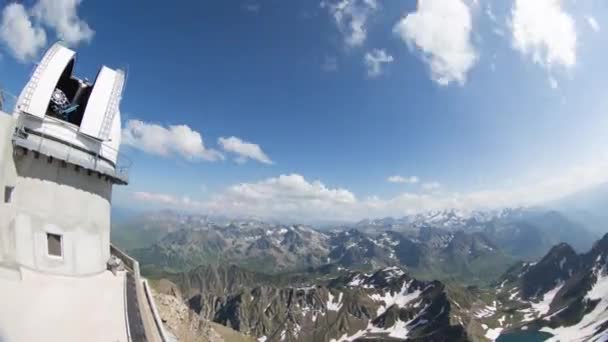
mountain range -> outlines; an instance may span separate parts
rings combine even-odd
[[[175,290],[165,292],[184,294],[180,298],[199,319],[218,323],[261,341],[397,341],[401,340],[424,341],[590,341],[604,341],[608,339],[608,233],[586,253],[578,254],[569,244],[562,243],[555,246],[536,263],[522,262],[513,266],[492,285],[486,287],[464,286],[451,282],[429,281],[418,280],[400,267],[384,267],[372,272],[346,271],[336,274],[308,273],[306,278],[299,274],[282,274],[268,275],[242,269],[237,266],[201,266],[186,272],[167,274],[163,281]]]
[[[399,340],[440,341],[533,341],[608,340],[608,248],[608,234],[599,240],[598,234],[563,212],[538,208],[512,208],[495,211],[466,212],[455,210],[436,211],[399,218],[373,219],[321,229],[312,226],[253,220],[232,220],[168,211],[150,213],[127,220],[113,231],[113,242],[125,248],[140,261],[142,269],[162,297],[161,316],[168,312],[181,312],[180,336],[211,336],[214,330],[243,341],[253,338],[259,341],[395,341]]]
[[[366,220],[348,225],[342,225],[323,230],[304,225],[286,225],[255,220],[237,220],[218,223],[203,215],[191,215],[165,211],[139,217],[113,230],[113,241],[127,250],[141,262],[143,271],[149,274],[161,271],[175,272],[186,271],[201,265],[234,264],[248,270],[266,273],[304,272],[312,268],[320,272],[326,269],[371,270],[391,266],[403,267],[411,274],[422,279],[455,279],[468,284],[483,284],[495,279],[517,260],[534,260],[540,257],[554,245],[567,240],[578,252],[589,248],[597,236],[559,212],[532,208],[518,208],[498,211],[465,213],[457,210],[438,211],[395,219]]]

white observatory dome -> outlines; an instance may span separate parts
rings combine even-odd
[[[14,114],[18,119],[17,128],[21,134],[15,143],[28,149],[33,150],[100,173],[113,178],[117,183],[127,183],[127,174],[118,163],[121,130],[120,105],[125,78],[123,71],[102,66],[93,84],[72,74],[76,58],[74,51],[56,43],[47,51],[19,96]]]
[[[45,273],[78,276],[96,274],[105,271],[110,254],[110,226],[112,189],[114,184],[128,184],[127,168],[119,154],[121,128],[119,107],[125,79],[123,72],[102,65],[93,83],[74,76],[75,52],[59,44],[54,44],[46,53],[36,68],[20,95],[12,115],[0,114],[0,136],[5,138],[0,143],[0,185],[5,189],[5,200],[0,206],[0,246],[6,246],[0,252],[0,264],[8,264]]]

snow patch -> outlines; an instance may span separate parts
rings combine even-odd
[[[408,288],[410,283],[404,282],[400,291],[395,293],[388,291],[382,294],[374,294],[370,295],[370,298],[375,301],[380,301],[384,302],[384,305],[380,306],[377,311],[377,317],[384,313],[387,309],[393,305],[397,305],[399,308],[403,308],[405,305],[414,300],[417,299],[422,292],[418,289],[415,290],[408,294]]]
[[[478,309],[475,313],[474,311],[474,316],[477,318],[483,318],[493,316],[496,311],[496,307],[494,306],[485,306],[484,308],[480,309]]]
[[[388,267],[382,270],[388,274],[386,278],[387,281],[393,279],[393,278],[397,278],[404,275],[405,273],[399,268],[395,266],[391,266],[393,267]]]
[[[348,286],[353,286],[353,287],[362,285],[364,281],[360,274],[357,274],[348,284]]]
[[[532,308],[526,308],[528,309],[519,310],[519,312],[524,314],[524,317],[522,321],[525,322],[530,321],[534,319],[536,315]]]
[[[492,328],[494,329],[490,329],[486,332],[485,337],[486,337],[492,341],[494,341],[499,337],[501,332],[502,332],[503,328]]]
[[[334,297],[331,292],[328,292],[328,295],[327,310],[334,311],[338,311],[340,310],[342,306],[342,302],[343,294],[344,293],[340,292],[337,299],[337,302],[334,303]]]
[[[400,320],[397,320],[397,321],[394,325],[390,330],[389,336],[392,337],[402,339],[406,339],[408,334],[407,323]]]
[[[605,341],[608,337],[608,332],[604,332],[595,336],[594,335],[603,323],[608,320],[608,277],[603,270],[596,272],[597,278],[596,282],[592,288],[585,297],[585,301],[591,301],[600,300],[592,311],[583,317],[580,322],[572,326],[566,327],[561,327],[553,329],[549,327],[544,327],[540,330],[555,335],[547,341]]]
[[[358,331],[354,334],[350,336],[349,337],[346,333],[336,340],[337,339],[331,339],[330,342],[349,342],[354,341],[365,335],[367,331],[365,330],[361,330],[359,331]]]
[[[563,286],[565,284],[561,281],[556,287],[549,291],[544,294],[543,299],[543,300],[538,303],[531,303],[532,307],[536,311],[541,315],[545,315],[549,311],[551,302],[552,302],[556,295]]]

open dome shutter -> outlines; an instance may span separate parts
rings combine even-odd
[[[103,66],[98,75],[88,100],[80,127],[80,132],[101,140],[107,140],[110,136],[112,125],[114,118],[118,112],[124,84],[124,73],[121,71],[116,71],[104,66]]]
[[[72,59],[74,58],[75,52],[57,43],[55,43],[45,54],[42,59],[35,69],[30,79],[20,95],[16,107],[17,111],[24,112],[42,118],[46,115],[50,100],[54,90],[62,74]]]

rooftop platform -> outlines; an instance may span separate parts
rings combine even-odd
[[[19,266],[13,263],[0,263],[0,342],[19,341],[47,341],[78,342],[82,341],[141,342],[166,342],[170,340],[165,331],[146,280],[140,277],[138,262],[111,245],[111,253],[123,261],[124,270],[117,271],[115,275],[110,271],[88,276],[66,276],[43,273]]]
[[[90,277],[72,277],[56,276],[39,273],[21,268],[21,278],[0,278],[0,302],[2,306],[0,313],[0,341],[129,341],[126,304],[126,272],[121,272],[115,275],[108,271]]]

